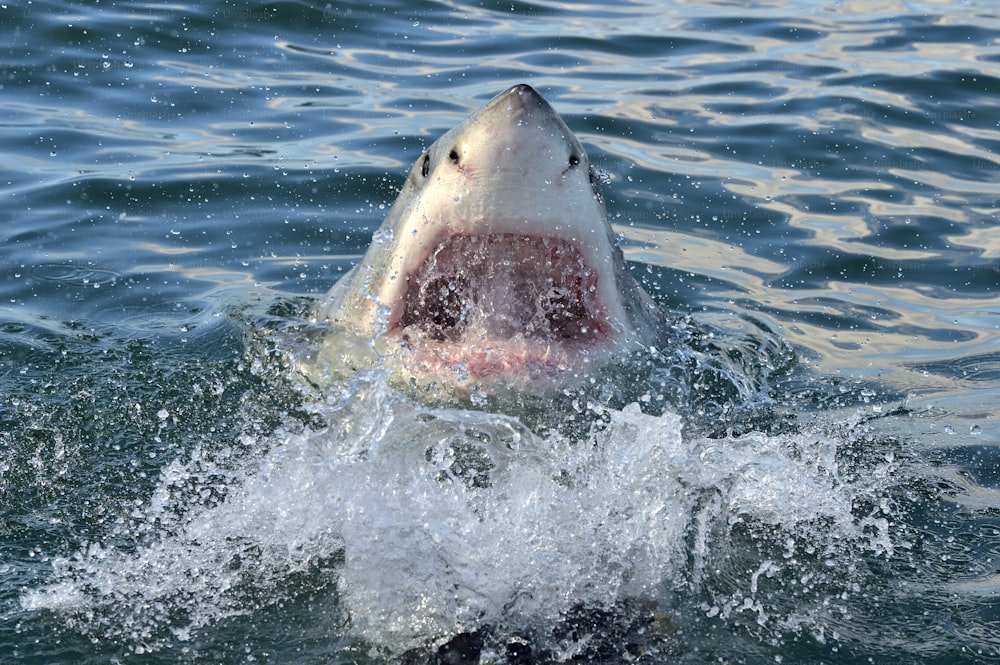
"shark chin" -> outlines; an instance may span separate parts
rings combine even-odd
[[[521,83],[501,93],[431,145],[414,164],[399,195],[360,263],[331,289],[317,309],[317,319],[330,328],[305,374],[315,381],[340,377],[368,366],[384,367],[395,384],[459,394],[470,392],[543,391],[576,385],[655,342],[662,332],[663,320],[652,301],[630,274],[608,219],[593,167],[582,145],[546,100],[530,86]]]

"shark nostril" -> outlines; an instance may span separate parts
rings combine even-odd
[[[429,174],[430,166],[430,158],[429,154],[425,154],[423,158],[421,173],[422,176],[425,177]]]

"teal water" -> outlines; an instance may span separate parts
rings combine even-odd
[[[980,663],[1000,661],[1000,422],[1000,233],[996,221],[1000,187],[1000,21],[991,2],[960,3],[609,3],[482,2],[200,4],[21,2],[0,5],[0,221],[0,661],[29,663],[386,663],[407,648],[485,626],[496,643],[524,638],[570,660],[574,646],[558,633],[574,603],[603,608],[636,595],[654,599],[665,616],[642,659],[661,663]],[[287,361],[311,305],[364,251],[410,165],[426,145],[491,96],[519,81],[539,88],[579,136],[602,175],[609,208],[634,270],[667,313],[689,317],[694,334],[677,356],[694,361],[650,380],[648,398],[664,409],[611,409],[592,430],[531,431],[522,415],[417,406],[369,375],[322,393],[301,390]]]

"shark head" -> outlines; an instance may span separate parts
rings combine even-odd
[[[436,141],[413,166],[398,197],[360,264],[330,291],[318,314],[341,330],[375,340],[379,356],[395,360],[410,382],[446,382],[461,386],[524,386],[569,383],[653,336],[658,323],[648,298],[629,273],[608,220],[593,168],[582,145],[545,99],[530,86],[521,84],[504,91]]]

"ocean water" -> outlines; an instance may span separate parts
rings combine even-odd
[[[1000,663],[1000,226],[1000,21],[991,2],[518,2],[267,3],[19,2],[0,4],[0,395],[0,661],[23,663],[382,663],[473,635],[483,641],[481,662],[505,662],[509,644],[524,644],[534,660],[673,663]],[[499,91],[523,81],[542,91],[581,139],[599,170],[612,219],[635,274],[686,334],[650,375],[636,377],[637,403],[602,402],[601,385],[531,412],[485,402],[462,408],[421,403],[394,391],[376,370],[319,390],[298,380],[292,360],[314,340],[309,308],[363,253],[412,163],[432,140]]]

